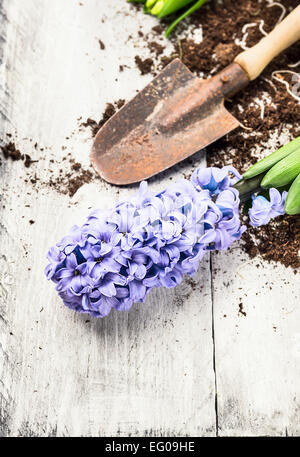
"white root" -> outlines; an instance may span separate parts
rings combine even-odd
[[[278,71],[274,71],[271,76],[272,76],[273,79],[282,84],[285,85],[287,92],[295,99],[299,102],[300,102],[300,96],[299,96],[293,92],[290,88],[290,84],[285,80],[278,77],[277,75],[282,74],[290,74],[295,76],[298,77],[299,81],[300,81],[300,75],[290,70],[276,70]],[[299,84],[300,87],[300,82]]]
[[[264,120],[265,105],[263,101],[264,100],[260,100],[258,98],[255,102],[261,109],[261,115],[260,113],[261,120]]]
[[[245,130],[252,131],[253,129],[249,127],[247,127],[241,122],[239,122],[240,127],[244,129]]]
[[[242,41],[238,39],[236,39],[235,42],[235,44],[241,48],[245,51],[249,49],[245,44],[244,41]]]
[[[269,8],[270,7],[277,6],[281,8],[282,10],[281,16],[279,18],[276,24],[277,25],[282,21],[285,16],[287,11],[285,7],[281,3],[277,2],[271,2],[273,3],[268,3],[270,4],[266,6]]]
[[[271,80],[270,80],[266,78],[262,78],[265,82],[269,83],[272,88],[273,88],[275,92],[277,92],[277,88],[276,87]]]
[[[252,23],[246,24],[245,24],[242,29],[242,33],[245,34],[247,30],[247,29],[252,27],[257,26],[257,22]]]
[[[243,35],[241,40],[237,39],[235,40],[235,44],[240,47],[244,50],[248,50],[250,48],[248,47],[247,47],[246,43],[248,36],[248,31],[247,33],[248,28],[254,27],[258,25],[257,24],[256,22],[254,23],[245,24],[242,29],[242,31]]]
[[[264,29],[263,27],[264,25],[264,20],[261,20],[260,22],[259,29],[261,33],[265,36],[269,35],[268,34]]]
[[[237,39],[236,38],[235,43],[238,47],[239,46],[244,50],[248,50],[249,48],[246,44],[248,36],[248,31],[247,33],[248,28],[254,27],[258,25],[257,22],[253,23],[245,24],[242,29],[242,31],[243,35],[241,40]]]
[[[288,64],[288,67],[293,68],[294,68],[300,65],[300,59],[299,61],[293,64]]]
[[[247,41],[248,35],[248,31],[247,33],[248,28],[257,26],[259,23],[259,29],[262,34],[262,35],[267,36],[268,34],[264,29],[264,20],[260,20],[258,24],[257,22],[253,23],[245,24],[242,29],[243,36],[241,40],[237,39],[235,40],[235,44],[240,47],[244,50],[248,50],[249,48],[246,43]],[[278,2],[274,2],[270,3],[271,0],[270,0],[268,5],[267,4],[268,9],[269,7],[278,6],[282,9],[282,12],[275,26],[279,24],[282,21],[286,14],[286,9],[282,4]]]

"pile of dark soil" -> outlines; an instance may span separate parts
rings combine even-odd
[[[299,254],[300,244],[300,217],[282,216],[273,221],[273,222],[258,229],[250,227],[247,232],[243,235],[244,244],[244,248],[251,258],[253,258],[259,255],[265,259],[279,262],[287,267],[289,266],[296,269],[300,267],[300,258]]]

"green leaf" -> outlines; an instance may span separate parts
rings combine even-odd
[[[208,0],[198,0],[193,6],[176,19],[168,28],[165,33],[165,37],[166,35],[167,39],[174,29],[181,21],[194,12],[206,3],[207,3]]]
[[[257,175],[267,171],[277,163],[281,160],[295,151],[295,150],[300,149],[300,135],[299,137],[290,142],[271,154],[265,158],[261,160],[251,167],[244,173],[243,178],[245,179],[249,179]]]
[[[267,173],[262,180],[261,185],[264,188],[269,188],[273,187],[278,188],[287,185],[293,181],[297,177],[300,172],[300,148],[295,151],[284,158],[280,161],[275,164]]]
[[[285,205],[285,209],[287,214],[292,215],[300,214],[300,173],[293,182],[289,190]]]

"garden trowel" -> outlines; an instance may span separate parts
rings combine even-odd
[[[298,6],[267,36],[251,49],[245,51],[237,57],[235,61],[218,74],[207,80],[202,80],[191,73],[178,58],[173,61],[143,90],[108,121],[100,130],[95,139],[91,156],[93,165],[102,178],[111,183],[121,185],[133,183],[146,179],[174,165],[210,144],[239,126],[239,121],[224,108],[224,100],[231,97],[259,75],[273,58],[300,38],[300,6]]]

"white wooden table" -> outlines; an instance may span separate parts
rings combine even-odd
[[[47,249],[65,235],[74,223],[80,224],[93,206],[108,207],[117,197],[117,189],[99,180],[83,186],[72,199],[44,186],[37,189],[23,181],[27,174],[36,171],[42,181],[47,181],[49,163],[53,169],[67,152],[88,167],[91,142],[89,131],[78,132],[78,117],[99,118],[107,102],[121,98],[128,100],[151,79],[149,75],[142,77],[134,64],[134,55],[142,53],[137,31],[140,25],[147,33],[156,22],[154,18],[135,13],[124,0],[74,0],[0,0],[0,126],[2,138],[8,132],[17,133],[17,146],[34,158],[42,157],[29,171],[19,162],[1,161],[0,258],[1,303],[0,308],[0,436],[129,436],[176,436],[300,435],[300,330],[299,279],[291,269],[247,257],[237,245],[229,252],[207,257],[193,280],[187,280],[175,290],[159,290],[152,292],[144,305],[138,304],[128,313],[113,313],[105,320],[95,320],[75,314],[64,307],[43,274]],[[170,180],[189,172],[189,163],[174,167],[172,172],[151,181],[152,188],[163,188]],[[193,157],[194,165],[205,165],[205,156],[200,153]],[[122,196],[131,195],[136,189],[122,189]],[[43,153],[32,146],[36,141],[40,147],[47,147]],[[119,64],[131,67],[119,73]],[[105,50],[100,50],[98,40],[105,42]],[[238,312],[241,302],[247,316]]]

